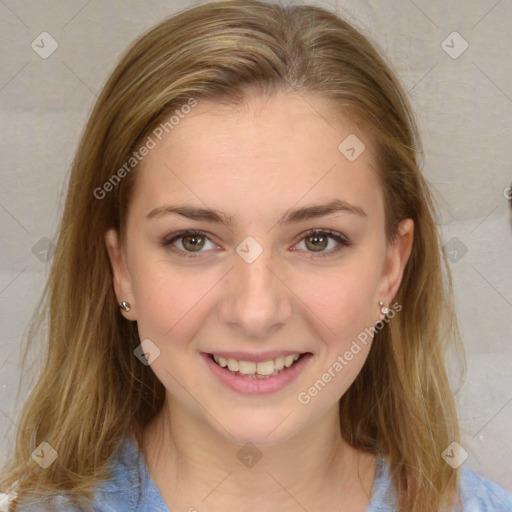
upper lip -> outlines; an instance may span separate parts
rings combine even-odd
[[[206,354],[219,356],[228,359],[256,362],[263,362],[276,359],[279,357],[285,357],[289,355],[300,354],[306,353],[307,352],[296,350],[298,351],[286,350],[276,350],[272,351],[254,353],[238,351],[227,352],[225,351],[219,351],[205,352]]]

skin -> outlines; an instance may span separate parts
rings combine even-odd
[[[363,512],[369,501],[375,474],[374,457],[351,448],[340,436],[338,401],[363,368],[372,340],[305,406],[296,399],[299,392],[307,390],[347,350],[358,334],[382,319],[378,303],[393,304],[412,245],[413,221],[402,220],[395,242],[388,243],[385,236],[384,205],[369,138],[355,123],[328,118],[332,107],[320,99],[281,92],[269,97],[253,92],[243,106],[234,108],[202,101],[144,158],[127,217],[126,236],[121,242],[113,229],[105,237],[114,273],[114,287],[118,301],[127,300],[133,307],[122,315],[138,324],[140,339],[150,339],[161,352],[150,366],[167,390],[164,408],[145,429],[143,453],[151,475],[172,512],[195,508],[200,511],[261,510],[276,511],[341,509],[347,512]],[[208,369],[199,354],[219,350],[264,351],[277,349],[314,354],[300,375],[284,389],[266,396],[247,396],[226,388]],[[329,202],[338,198],[364,210],[365,216],[344,212],[284,225],[276,222],[287,210]],[[232,226],[170,214],[147,219],[148,212],[167,204],[216,209],[232,217]],[[186,228],[206,231],[198,257],[184,257],[159,244],[168,236]],[[312,229],[330,229],[345,235],[353,244],[345,248],[329,237],[317,251],[305,233]],[[349,161],[337,148],[349,134],[356,134],[367,148],[355,161]],[[263,253],[250,265],[236,253],[236,247],[249,235],[263,248]],[[236,454],[245,443],[256,445],[262,457],[253,467],[243,466]],[[193,251],[194,244],[182,245],[183,238],[172,245],[183,254]]]

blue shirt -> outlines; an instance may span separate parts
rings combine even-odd
[[[89,510],[93,512],[170,512],[149,473],[143,457],[139,451],[134,438],[127,438],[120,446],[110,462],[113,472],[113,478],[99,485],[95,493],[94,507]],[[460,476],[460,495],[463,507],[461,512],[512,512],[512,495],[496,484],[462,466]],[[390,479],[388,466],[383,458],[378,456],[376,460],[376,473],[371,496],[371,500],[364,512],[395,512],[396,496]],[[53,507],[44,510],[63,512],[79,512],[78,508],[73,507],[64,497],[58,497]],[[40,503],[34,508],[22,508],[23,512],[42,511]],[[201,509],[201,503],[191,504],[191,508]]]

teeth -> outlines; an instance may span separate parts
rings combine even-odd
[[[256,370],[258,374],[263,375],[271,375],[274,371],[274,363],[273,359],[265,362],[258,362],[256,366]]]
[[[283,369],[284,367],[284,357],[278,357],[274,362],[274,366],[276,371],[279,371]]]
[[[294,362],[298,360],[300,356],[299,354],[293,354],[286,357],[282,356],[275,359],[257,363],[252,361],[246,361],[233,359],[231,358],[227,359],[221,356],[214,355],[213,357],[216,363],[225,368],[227,367],[230,371],[249,376],[269,376],[274,375],[285,367],[288,368],[292,366]]]
[[[231,358],[227,360],[227,363],[229,370],[235,372],[239,370],[239,362],[236,360]]]
[[[293,363],[294,361],[294,357],[293,355],[289,355],[284,358],[284,363],[285,367],[289,368]]]
[[[255,362],[243,361],[239,361],[238,363],[239,367],[238,371],[244,375],[248,375],[256,373],[256,368],[257,366]]]

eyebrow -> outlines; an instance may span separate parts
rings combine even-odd
[[[345,213],[362,217],[367,217],[366,212],[360,207],[339,199],[337,199],[325,204],[308,206],[286,211],[282,217],[277,222],[278,225],[296,223],[307,220],[314,219],[338,213]],[[146,219],[158,218],[170,214],[176,214],[194,220],[200,220],[221,223],[229,227],[232,225],[232,217],[220,211],[184,205],[182,206],[164,205],[156,208],[147,214]]]

